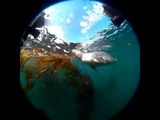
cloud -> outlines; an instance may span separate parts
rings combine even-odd
[[[85,27],[89,24],[85,21],[86,22],[82,21],[80,22],[80,26]]]
[[[72,22],[71,21],[68,17],[66,21],[68,22],[66,23],[68,23]]]
[[[88,8],[85,6],[82,8],[85,10]]]
[[[57,10],[53,7],[50,7],[46,9],[43,11],[47,14],[50,14],[55,12]]]
[[[61,13],[60,12],[57,8],[56,10],[55,7],[51,6],[53,7],[50,7],[44,10],[45,13],[51,15],[52,13],[52,15],[57,13]]]
[[[101,3],[97,2],[93,2],[93,11],[98,14],[102,14],[104,10],[103,5]]]
[[[62,39],[64,38],[64,33],[61,27],[57,25],[58,26],[48,26],[47,28],[49,33],[54,34],[58,37]]]
[[[87,15],[86,16],[82,16],[82,20],[83,19],[80,23],[80,27],[81,25],[83,27],[81,31],[82,33],[86,33],[94,24],[96,22],[102,19],[104,16],[103,9],[104,11],[102,3],[98,2],[93,2],[91,3],[92,7],[92,10],[88,10],[86,11]]]

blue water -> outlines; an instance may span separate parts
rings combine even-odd
[[[75,63],[81,70],[81,72],[84,72],[88,74],[92,79],[93,85],[95,89],[94,104],[94,112],[93,110],[91,120],[102,120],[105,118],[110,118],[115,114],[124,108],[128,103],[134,94],[138,85],[140,77],[140,47],[136,35],[131,27],[127,21],[126,21],[118,28],[115,27],[106,33],[107,37],[107,38],[103,40],[107,42],[105,43],[110,43],[113,47],[104,51],[110,54],[115,58],[118,60],[115,64],[109,65],[99,66],[94,70],[90,67],[88,65],[84,65],[78,61]]]
[[[132,29],[128,22],[125,21],[119,28],[114,27],[107,32],[106,33],[106,39],[104,39],[105,42],[110,44],[112,47],[103,51],[110,54],[117,59],[117,62],[113,64],[101,66],[98,66],[94,69],[88,65],[83,63],[79,59],[71,62],[78,68],[80,72],[89,75],[93,84],[94,91],[93,106],[93,110],[90,114],[90,120],[106,120],[112,117],[126,106],[132,98],[137,88],[139,82],[140,76],[140,47],[136,35]],[[77,115],[76,114],[76,109],[75,92],[74,88],[68,86],[64,84],[61,81],[53,79],[55,80],[49,80],[45,83],[41,80],[38,79],[34,81],[35,84],[33,89],[27,93],[27,96],[33,105],[38,109],[42,111],[52,120],[66,120],[64,119],[76,120]],[[22,88],[25,84],[25,78],[23,74],[21,74],[21,80]],[[50,79],[53,77],[49,75],[51,74],[46,75],[41,78]],[[59,77],[63,77],[63,73],[61,72]]]

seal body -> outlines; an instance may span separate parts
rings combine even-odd
[[[106,64],[110,64],[116,62],[116,59],[111,56],[110,54],[103,52],[99,51],[89,52],[85,53],[78,50],[72,50],[72,53],[76,55],[77,57],[81,59],[81,61],[87,64],[92,65],[97,65]]]

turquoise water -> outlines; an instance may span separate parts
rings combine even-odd
[[[137,88],[139,82],[140,76],[140,48],[137,37],[129,24],[125,21],[119,28],[114,27],[107,32],[106,33],[106,39],[104,39],[104,43],[109,43],[112,47],[103,51],[110,54],[117,59],[116,63],[108,65],[98,66],[94,69],[88,65],[83,63],[79,59],[72,61],[72,64],[78,68],[81,73],[87,74],[90,78],[94,89],[94,93],[92,101],[92,110],[87,120],[106,120],[112,117],[126,106],[132,98]],[[47,81],[36,79],[34,81],[34,85],[33,89],[26,94],[29,100],[30,100],[34,107],[43,112],[46,116],[52,120],[82,120],[77,117],[77,104],[75,100],[75,89],[65,84],[56,77],[52,77],[48,72],[46,75],[41,78],[45,78]],[[23,73],[21,73],[21,84],[23,88],[25,84],[25,77]],[[58,77],[66,78],[63,72],[60,72]]]
[[[126,106],[136,90],[140,77],[140,48],[137,37],[136,36],[130,25],[126,21],[118,28],[114,28],[114,30],[111,30],[107,32],[109,37],[103,40],[105,41],[109,41],[109,42],[112,46],[111,50],[106,50],[106,52],[111,54],[112,55],[116,58],[117,58],[117,62],[115,64],[96,67],[95,71],[87,65],[80,65],[77,61],[77,67],[78,65],[81,70],[81,71],[86,73],[90,75],[95,89],[94,104],[94,108],[95,108],[91,116],[91,120],[102,120],[105,118],[109,118]]]

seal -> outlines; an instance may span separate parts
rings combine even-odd
[[[72,51],[72,55],[73,54],[77,57],[84,63],[85,63],[89,65],[93,68],[95,69],[96,66],[98,66],[106,64],[112,64],[116,62],[118,60],[114,58],[109,54],[101,51],[87,52],[83,52],[77,49],[73,49]]]

